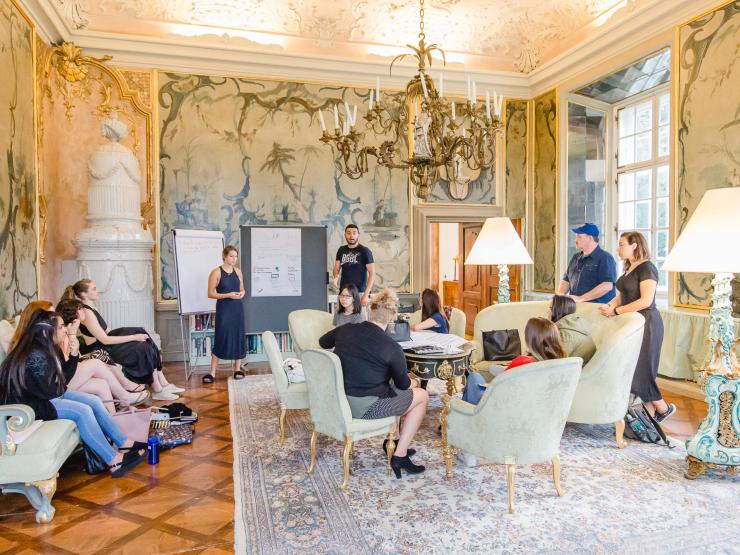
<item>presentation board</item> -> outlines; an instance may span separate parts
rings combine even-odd
[[[301,225],[284,226],[280,225],[241,226],[242,255],[240,262],[246,285],[244,308],[246,333],[260,333],[264,331],[283,332],[288,330],[288,315],[292,310],[305,309],[327,310],[327,286],[328,282],[327,259],[327,226]]]
[[[208,277],[212,269],[222,264],[222,251],[224,247],[224,237],[222,231],[216,231],[181,229],[174,229],[173,234],[173,239],[177,286],[178,314],[187,314],[215,312],[216,300],[207,297]]]

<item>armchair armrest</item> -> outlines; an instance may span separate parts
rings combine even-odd
[[[458,413],[462,415],[471,416],[475,414],[477,410],[477,406],[462,400],[458,399],[453,399],[450,406],[450,413],[454,412]]]
[[[483,346],[482,346],[481,342],[475,339],[473,339],[468,342],[472,345],[473,349],[471,356],[471,363],[474,364],[483,360],[484,356]]]
[[[13,404],[9,405],[0,405],[0,456],[5,455],[14,456],[16,446],[12,438],[9,433],[9,431],[19,432],[31,425],[35,419],[35,414],[32,408],[26,405],[18,404]]]

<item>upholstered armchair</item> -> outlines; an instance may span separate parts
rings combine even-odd
[[[342,368],[338,357],[331,352],[314,349],[310,349],[300,354],[308,388],[310,414],[314,427],[310,442],[310,458],[309,475],[313,472],[316,457],[318,433],[344,442],[343,453],[343,475],[342,490],[347,490],[349,475],[349,461],[354,443],[360,440],[382,435],[387,436],[388,442],[386,447],[388,471],[390,475],[390,460],[395,447],[394,434],[396,426],[396,417],[377,419],[353,419],[344,389]]]
[[[623,448],[624,417],[628,407],[632,379],[639,355],[644,327],[644,317],[638,313],[627,313],[611,318],[603,317],[599,311],[601,305],[594,303],[577,303],[577,314],[581,315],[589,326],[596,348],[595,354],[583,368],[567,422],[590,424],[615,424],[615,436],[618,447]],[[536,301],[492,305],[479,312],[474,323],[473,353],[471,360],[475,369],[491,379],[486,369],[493,363],[483,360],[482,332],[497,329],[517,329],[523,344],[525,323],[532,317],[548,317],[549,301]]]
[[[293,340],[293,345],[294,351],[297,355],[307,349],[316,349],[320,348],[318,341],[320,337],[329,331],[333,328],[333,319],[332,314],[323,311],[310,309],[303,309],[290,312],[288,316],[288,327]]]
[[[457,308],[453,307],[449,321],[449,329],[450,333],[465,339],[466,316],[464,312]],[[421,322],[421,310],[417,310],[409,317],[409,322],[412,326]]]
[[[20,432],[34,423],[35,413],[29,406],[18,404],[11,405],[0,405],[0,492],[5,493],[19,493],[24,495],[36,510],[35,519],[38,523],[48,523],[53,519],[55,511],[51,501],[55,492],[59,468],[75,449],[81,439],[76,426],[71,420],[59,419],[45,422],[19,445],[14,442],[11,432]]]
[[[309,405],[308,392],[306,383],[299,383],[293,384],[289,383],[286,373],[283,367],[283,359],[276,339],[274,335],[271,331],[265,331],[262,335],[262,342],[264,351],[266,354],[280,402],[281,410],[279,420],[279,442],[282,447],[285,437],[285,421],[287,410],[292,409],[308,409]]]
[[[560,479],[559,445],[581,370],[582,358],[567,358],[533,363],[519,367],[500,375],[493,380],[477,406],[461,400],[453,400],[447,420],[447,440],[449,444],[493,463],[506,465],[509,511],[513,513],[515,468],[517,464],[531,464],[551,461],[555,490],[559,496],[563,495]]]

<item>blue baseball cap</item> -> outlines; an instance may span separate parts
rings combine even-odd
[[[577,234],[586,234],[598,238],[600,232],[598,227],[592,223],[586,223],[576,228],[572,228],[572,231]]]

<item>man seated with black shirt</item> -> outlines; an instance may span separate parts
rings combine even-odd
[[[408,447],[420,426],[427,409],[428,393],[420,387],[419,379],[409,379],[405,358],[401,347],[385,333],[385,327],[396,318],[398,300],[393,292],[387,289],[373,296],[369,309],[370,321],[337,327],[321,337],[318,343],[325,349],[333,348],[342,363],[344,387],[353,418],[364,419],[377,419],[391,416],[404,417],[395,453],[391,460],[391,466],[397,478],[401,478],[401,470],[405,469],[409,473],[419,473],[425,470],[424,465],[415,465],[408,457],[416,452]]]

